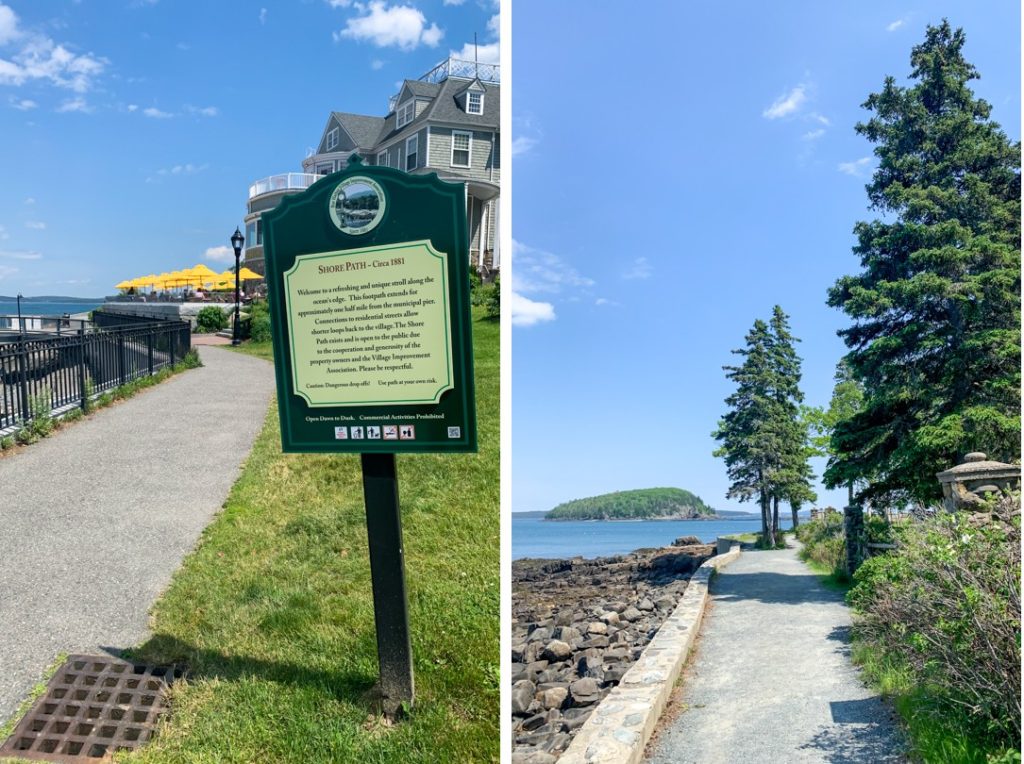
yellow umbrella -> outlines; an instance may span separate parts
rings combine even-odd
[[[198,264],[191,269],[190,268],[191,273],[204,279],[207,280],[211,277],[216,277],[217,275],[214,271],[204,264]]]
[[[240,279],[245,280],[262,280],[263,276],[251,270],[246,267],[242,267],[239,273]]]
[[[131,288],[132,285],[130,281],[124,280],[114,286],[117,289],[124,289]]]

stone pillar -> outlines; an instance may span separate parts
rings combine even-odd
[[[846,563],[847,573],[852,577],[863,560],[864,527],[863,508],[857,504],[844,507],[844,534],[846,550]]]

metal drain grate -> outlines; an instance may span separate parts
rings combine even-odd
[[[160,717],[166,710],[165,690],[183,673],[178,669],[134,664],[107,656],[73,655],[52,677],[43,696],[39,698],[0,749],[0,755],[68,764],[95,761],[121,750],[134,750],[149,740]]]

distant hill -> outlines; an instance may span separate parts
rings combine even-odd
[[[653,488],[616,492],[594,497],[573,500],[559,505],[546,514],[547,520],[628,520],[651,519],[684,519],[713,518],[716,512],[698,497],[686,490],[675,488]]]

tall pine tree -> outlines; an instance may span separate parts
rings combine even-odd
[[[925,42],[912,50],[912,85],[901,88],[891,76],[863,105],[874,115],[855,129],[875,144],[879,165],[867,190],[871,205],[884,218],[856,224],[854,252],[861,257],[862,273],[840,279],[829,292],[828,303],[845,311],[855,323],[840,333],[850,350],[845,358],[855,378],[863,384],[865,397],[862,410],[836,425],[832,440],[836,455],[824,478],[830,486],[871,479],[859,496],[868,500],[933,502],[941,494],[934,474],[960,461],[964,454],[978,449],[1004,461],[1020,459],[1020,143],[1012,143],[990,118],[991,107],[967,87],[978,73],[963,56],[964,33],[945,22],[927,29]]]
[[[799,419],[800,382],[800,362],[793,343],[797,341],[789,332],[788,319],[780,307],[776,306],[770,324],[758,319],[746,337],[746,347],[732,352],[745,358],[740,366],[726,366],[727,377],[736,383],[736,391],[725,400],[730,409],[720,421],[714,437],[723,444],[714,454],[724,458],[731,483],[726,496],[741,501],[756,500],[761,510],[762,537],[773,547],[779,529],[778,506],[780,501],[808,501],[812,476],[807,459],[806,429]]]

